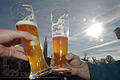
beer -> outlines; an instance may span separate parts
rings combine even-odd
[[[67,60],[66,62],[65,56],[67,55],[68,43],[68,38],[63,36],[56,36],[58,37],[53,37],[53,42],[54,52],[54,56],[55,64],[54,62],[55,66],[60,65],[66,64]]]
[[[48,67],[47,63],[45,62],[41,47],[40,46],[40,42],[38,42],[38,44],[34,46],[32,46],[30,45],[30,41],[23,38],[21,39],[21,43],[22,43],[26,44],[24,46],[24,50],[27,55],[28,58],[31,66],[31,69],[32,73],[43,70],[44,69]],[[17,30],[21,31],[25,31],[28,32],[37,37],[37,40],[39,40],[39,37],[37,25],[35,23],[28,21],[20,21],[16,23]]]

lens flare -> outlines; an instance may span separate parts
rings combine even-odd
[[[86,30],[85,31],[87,34],[88,35],[95,38],[100,38],[98,37],[102,34],[103,30],[102,25],[101,23],[96,23],[92,25]]]

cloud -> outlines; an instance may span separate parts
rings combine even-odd
[[[80,37],[77,37],[81,35],[81,37],[84,33],[84,31],[82,32],[80,32],[70,37],[69,36],[69,40],[74,41],[78,39]]]
[[[96,16],[95,19],[96,20],[100,22],[104,22],[104,24],[110,23],[111,22],[115,22],[113,21],[120,17],[120,13],[119,15],[120,11],[120,5],[116,5],[116,6],[107,10],[107,11],[102,14]]]
[[[102,13],[99,13],[101,14],[96,16],[92,19],[95,19],[96,22],[102,22],[103,25],[111,22],[112,23],[114,23],[120,16],[119,12],[120,14],[120,5],[116,5],[115,7],[109,9]],[[81,34],[85,32],[85,30],[82,32],[80,32],[73,36],[68,39],[74,41],[78,39],[78,35],[79,36],[83,35]],[[86,24],[83,24],[83,26],[88,26],[92,24],[91,22],[87,22]],[[82,23],[81,22],[81,24],[82,24]],[[75,38],[75,39],[74,40],[74,38]]]
[[[102,49],[96,50],[101,52],[108,51],[115,51],[119,50],[120,52],[120,47],[114,47],[116,48],[112,48]]]
[[[94,49],[101,47],[107,46],[115,43],[120,42],[120,40],[112,40],[114,41],[106,42],[106,43],[95,46],[85,49],[81,50],[83,51],[86,51]]]

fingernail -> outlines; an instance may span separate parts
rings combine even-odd
[[[70,60],[72,57],[71,53],[70,55],[69,53],[66,57],[66,59]]]
[[[23,59],[26,61],[28,61],[28,59],[26,55],[25,54]]]

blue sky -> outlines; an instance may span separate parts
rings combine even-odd
[[[71,52],[82,57],[83,57],[85,52],[86,53],[91,57],[94,56],[98,58],[103,57],[108,54],[112,55],[117,59],[119,59],[120,55],[120,43],[113,31],[114,31],[115,28],[120,27],[120,0],[77,0],[25,0],[26,2],[28,1],[32,4],[35,14],[38,26],[41,43],[43,44],[44,38],[46,35],[48,38],[48,47],[49,56],[53,53],[52,46],[52,37],[50,27],[51,27],[50,20],[50,15],[51,11],[57,8],[63,8],[69,11],[69,26],[70,30],[69,41],[69,52]],[[9,29],[16,29],[14,23],[12,16],[11,17],[10,7],[14,4],[19,1],[25,1],[23,0],[0,0],[0,28]],[[99,37],[96,38],[95,35],[89,33],[92,33],[87,31],[93,25],[97,27],[100,26],[102,29],[100,33]],[[98,29],[93,29],[92,32],[98,32],[100,31],[99,27]],[[99,33],[95,33],[93,34],[97,34]]]

